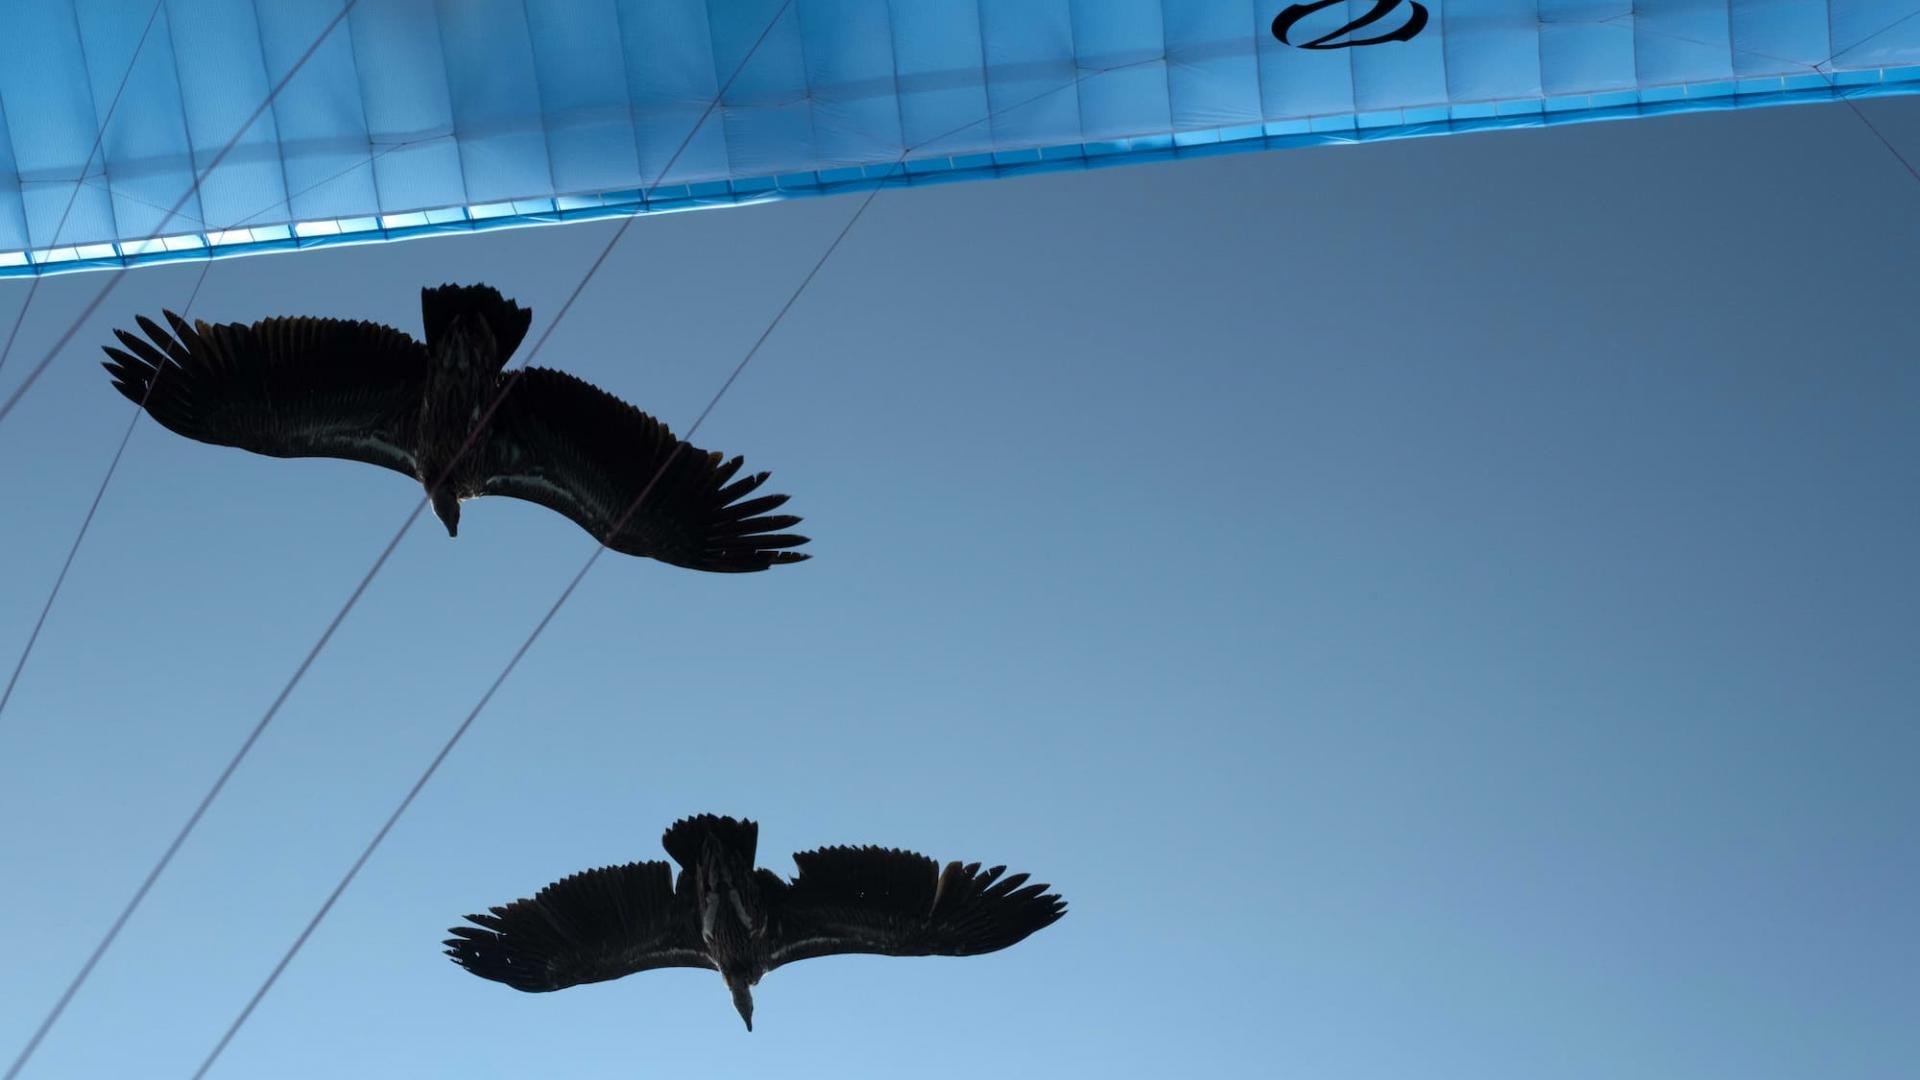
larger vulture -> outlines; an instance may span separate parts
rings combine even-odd
[[[744,573],[809,557],[791,550],[807,538],[783,532],[801,519],[771,512],[786,502],[786,495],[749,496],[766,481],[767,472],[734,479],[743,462],[678,441],[665,424],[576,377],[544,368],[527,368],[516,376],[502,370],[530,327],[531,313],[486,285],[422,289],[425,344],[398,330],[369,322],[309,317],[268,318],[249,325],[193,323],[166,311],[171,332],[143,316],[136,319],[145,337],[115,329],[123,348],[105,347],[115,388],[170,430],[193,439],[279,457],[336,457],[384,466],[422,482],[450,536],[457,535],[461,501],[489,494],[529,500],[564,514],[613,550],[699,570]]]
[[[702,814],[674,823],[661,842],[681,870],[676,885],[667,861],[648,861],[584,871],[551,884],[532,897],[465,918],[474,925],[453,927],[446,953],[470,972],[526,992],[551,991],[664,967],[710,968],[721,972],[742,1019],[752,1031],[752,987],[769,971],[796,960],[847,953],[907,956],[983,954],[1011,946],[1063,916],[1066,904],[1044,884],[1027,885],[1028,874],[950,861],[943,869],[927,856],[879,847],[830,847],[793,855],[800,873],[790,882],[755,864],[757,823]]]

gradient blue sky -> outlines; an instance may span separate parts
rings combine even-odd
[[[1920,1000],[1914,996],[1920,584],[1920,369],[1914,352],[1920,187],[1846,106],[1814,106],[1242,156],[882,194],[700,434],[792,492],[816,559],[759,576],[706,576],[622,557],[603,560],[220,1062],[220,1077],[836,1076],[1907,1077],[1920,1073]],[[186,441],[143,422],[0,730],[0,1056],[10,1057],[419,494],[401,478],[352,462],[283,462]],[[186,1076],[367,838],[593,547],[585,533],[531,503],[471,503],[456,542],[429,520],[415,528],[25,1075],[44,1078]],[[713,974],[678,970],[536,997],[464,975],[437,952],[447,925],[581,868],[656,856],[663,826],[698,810],[758,817],[765,863],[828,842],[875,842],[1029,870],[1067,895],[1069,916],[1013,950],[973,960],[819,959],[769,976],[748,1036]],[[639,221],[542,355],[684,428],[858,203],[842,197]],[[199,265],[137,270],[0,430],[0,660],[15,658],[130,411],[95,363],[112,326],[184,301]],[[309,312],[418,328],[419,285],[485,279],[533,308],[537,335],[614,226],[602,222],[215,264],[195,313],[223,320]],[[106,279],[84,274],[46,280],[0,387],[5,392]],[[1920,104],[1864,103],[1894,143],[1920,154]],[[7,282],[0,314],[12,318],[28,285]]]

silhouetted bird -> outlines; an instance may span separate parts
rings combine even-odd
[[[752,988],[768,971],[799,959],[848,953],[906,956],[982,954],[1006,948],[1062,917],[1066,904],[1044,884],[1027,885],[1025,872],[1002,877],[1005,867],[949,862],[944,870],[924,855],[876,847],[831,847],[793,855],[800,872],[790,883],[755,865],[757,823],[702,814],[674,823],[661,843],[681,869],[676,887],[668,862],[650,861],[585,871],[560,880],[531,897],[466,918],[476,926],[453,927],[446,954],[474,974],[529,992],[550,991],[664,967],[710,968],[721,972],[747,1029],[752,1030]]]
[[[531,314],[489,286],[444,286],[422,290],[425,345],[401,331],[374,323],[309,317],[269,318],[252,325],[193,323],[166,311],[172,334],[143,316],[136,319],[146,338],[115,329],[124,349],[105,347],[115,388],[167,428],[190,438],[278,457],[337,457],[385,466],[422,482],[450,536],[457,535],[461,500],[492,494],[530,500],[564,514],[614,550],[706,571],[756,571],[809,557],[789,550],[807,538],[780,532],[801,519],[768,513],[786,502],[785,494],[746,498],[768,478],[765,472],[733,480],[743,461],[681,444],[663,423],[589,384],[553,369],[527,368],[476,434],[476,427],[512,376],[501,370],[529,330]],[[651,481],[654,487],[616,533],[614,526]]]

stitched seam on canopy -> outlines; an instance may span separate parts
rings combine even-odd
[[[272,137],[278,161],[282,196],[281,202],[289,219],[293,219],[291,185],[288,180],[284,144],[281,137],[281,127],[277,115],[277,99],[270,103],[266,116],[272,122]],[[264,34],[259,11],[259,0],[250,0],[249,8],[252,12],[256,30],[256,42],[260,50],[260,66],[263,79],[268,86],[273,86],[276,80],[268,66]]]
[[[353,28],[353,18],[350,10],[345,25],[349,61],[354,71],[355,98],[359,106],[362,123],[362,133],[366,143],[369,180],[373,190],[376,213],[385,214],[387,209],[380,185],[378,160],[387,152],[376,154],[374,150],[374,136],[367,110],[365,86]],[[330,183],[339,176],[322,182]]]
[[[103,118],[99,111],[98,99],[93,90],[93,75],[85,44],[85,40],[76,4],[70,7],[74,28],[76,45],[80,52],[90,108],[98,134],[75,180],[67,211],[55,228],[55,234],[48,246],[60,246],[59,234],[69,222],[71,209],[97,154],[99,168],[106,181],[109,194],[105,201],[113,236],[117,237],[121,232],[112,194],[112,173],[107,163],[108,151],[106,132],[112,116]],[[129,60],[129,69],[138,62],[139,45]]]
[[[526,43],[534,90],[536,115],[540,118],[539,123],[543,138],[543,150],[546,161],[549,193],[558,193],[561,189],[554,172],[554,158],[551,133],[544,103],[544,89],[541,82],[539,61],[533,40],[532,18],[527,8],[527,0],[521,0],[523,26],[526,32]]]

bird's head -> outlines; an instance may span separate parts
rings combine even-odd
[[[432,507],[436,515],[444,524],[450,537],[456,537],[460,514],[460,499],[450,485],[443,485],[431,492]]]
[[[753,980],[748,972],[741,971],[722,971],[725,978],[735,1006],[745,1024],[748,1031],[752,1030],[753,1001],[751,991]]]

